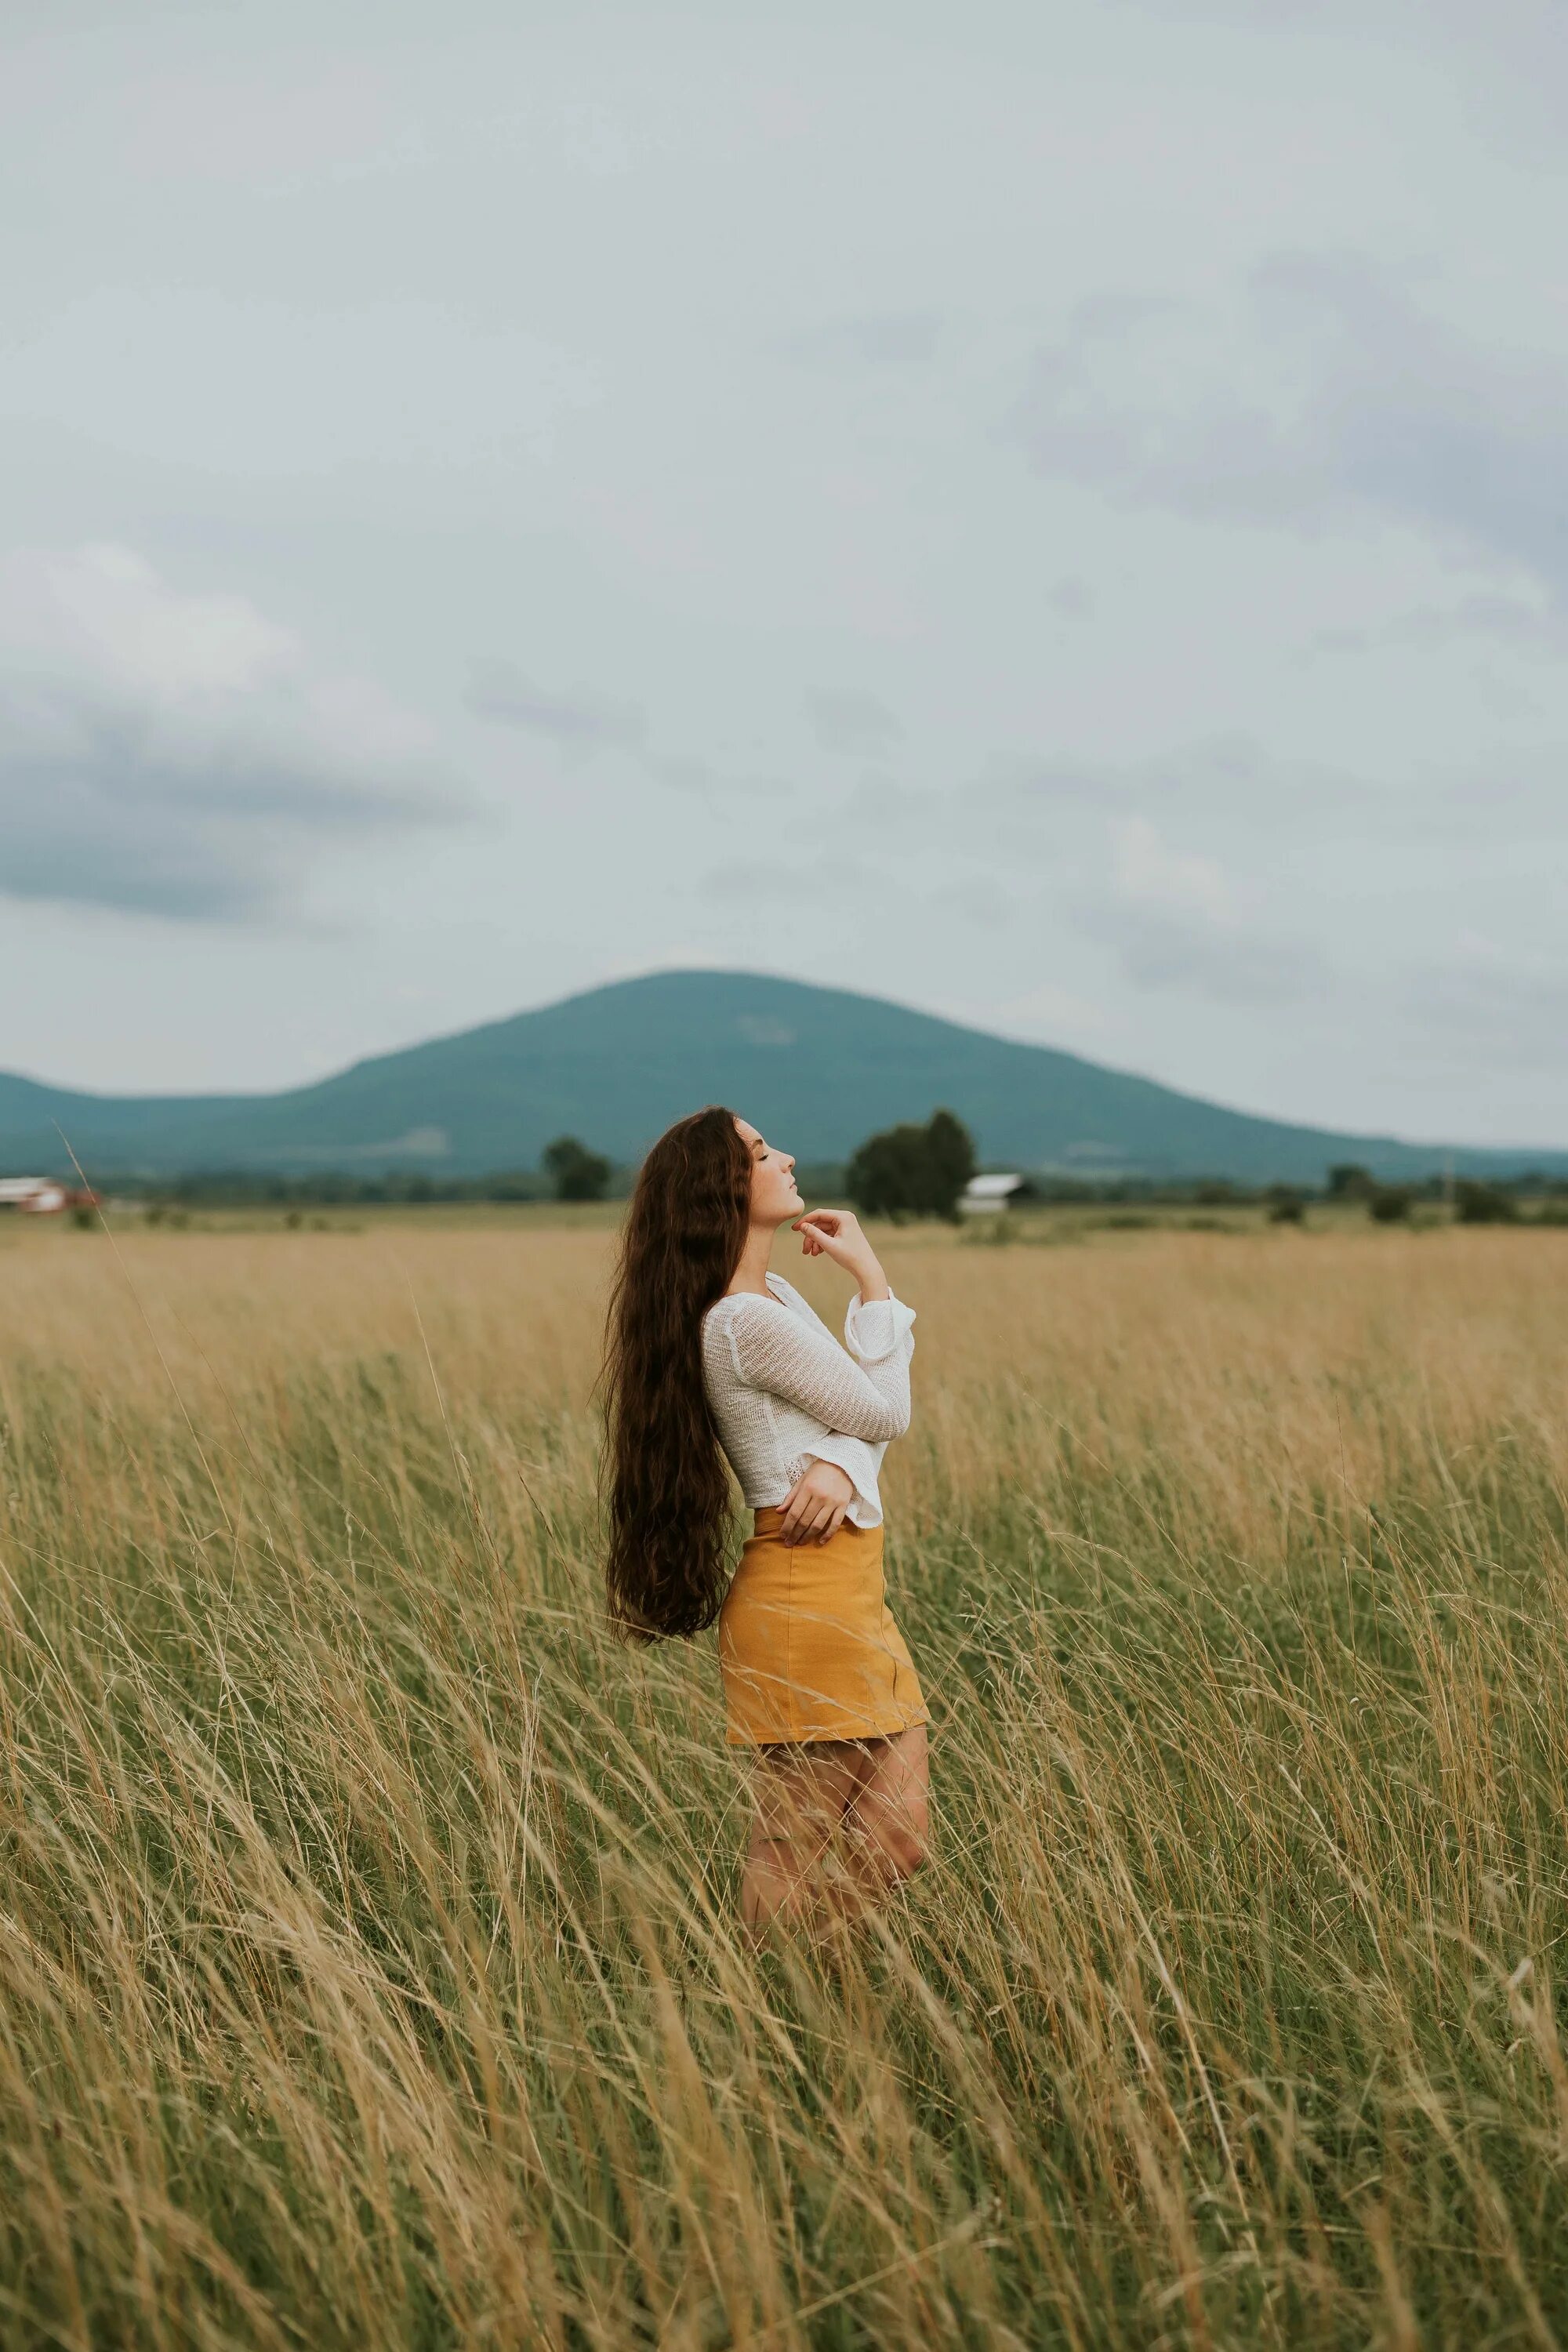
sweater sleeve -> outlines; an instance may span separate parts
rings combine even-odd
[[[858,1362],[830,1335],[776,1300],[746,1297],[731,1317],[728,1332],[736,1373],[749,1385],[793,1402],[834,1432],[871,1443],[885,1443],[908,1430],[910,1413],[909,1375],[912,1311],[899,1302],[874,1302],[874,1308],[896,1305],[904,1319],[900,1344],[874,1320],[868,1330],[861,1323],[868,1309],[857,1307],[847,1320],[847,1337],[858,1354],[864,1344],[869,1351]]]
[[[916,1311],[891,1295],[885,1300],[864,1302],[858,1296],[849,1302],[845,1319],[845,1345],[863,1366],[900,1351],[907,1364],[913,1349],[912,1328]]]

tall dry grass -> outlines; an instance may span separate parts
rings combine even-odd
[[[1568,2326],[1568,2068],[1563,2053],[1568,1730],[1568,1241],[1554,1234],[1140,1236],[1110,1248],[965,1250],[934,1235],[894,1237],[889,1270],[919,1309],[916,1429],[889,1459],[893,1595],[933,1702],[934,1858],[856,1947],[747,1951],[734,1924],[745,1781],[722,1743],[711,1641],[631,1655],[605,1638],[594,1567],[592,1375],[609,1237],[585,1231],[419,1231],[135,1238],[32,1234],[0,1249],[0,2342],[39,2347],[627,2347],[1555,2345]]]

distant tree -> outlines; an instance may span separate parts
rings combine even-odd
[[[1268,1222],[1279,1224],[1290,1223],[1300,1224],[1304,1222],[1304,1203],[1299,1192],[1288,1186],[1277,1185],[1270,1188],[1267,1195]]]
[[[1379,1188],[1366,1167],[1353,1163],[1343,1163],[1331,1166],[1327,1172],[1327,1195],[1330,1200],[1341,1202],[1365,1201]]]
[[[1516,1223],[1519,1218],[1518,1203],[1511,1194],[1498,1186],[1470,1180],[1460,1180],[1455,1190],[1455,1210],[1457,1222],[1469,1224]]]
[[[925,1129],[928,1174],[928,1213],[950,1219],[956,1217],[958,1200],[977,1170],[973,1141],[967,1129],[950,1110],[937,1108]]]
[[[924,1129],[905,1125],[868,1137],[852,1156],[846,1170],[846,1189],[856,1207],[864,1214],[885,1216],[899,1222],[914,1213],[919,1168],[923,1158]]]
[[[926,1125],[904,1124],[868,1138],[852,1157],[846,1171],[846,1186],[854,1205],[867,1214],[884,1216],[899,1221],[918,1215],[955,1219],[960,1196],[975,1171],[973,1141],[961,1121],[948,1110],[938,1109]]]
[[[1409,1188],[1374,1184],[1365,1196],[1367,1208],[1372,1218],[1382,1224],[1408,1221],[1411,1210],[1412,1195]]]
[[[598,1201],[605,1196],[611,1172],[610,1161],[589,1150],[577,1138],[563,1135],[550,1143],[542,1153],[542,1165],[552,1182],[556,1198],[563,1201]]]

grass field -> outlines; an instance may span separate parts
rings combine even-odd
[[[632,1655],[604,1634],[595,1560],[593,1376],[611,1234],[535,1216],[467,1225],[375,1220],[360,1232],[143,1232],[0,1236],[0,2344],[34,2347],[668,2347],[1553,2346],[1568,2337],[1568,1234],[1548,1232],[1107,1233],[1055,1248],[974,1247],[914,1229],[887,1237],[891,1278],[918,1308],[915,1429],[889,1456],[891,1594],[933,1703],[934,1857],[876,1930],[847,1952],[746,1951],[733,1925],[745,1781],[723,1746],[712,1638]]]

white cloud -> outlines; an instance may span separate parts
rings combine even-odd
[[[917,366],[934,359],[942,341],[945,323],[941,314],[927,310],[874,311],[843,316],[784,340],[781,347],[787,356],[833,364],[905,367]]]
[[[547,737],[560,750],[579,753],[603,750],[628,749],[641,743],[645,730],[645,716],[637,706],[589,688],[543,688],[532,681],[514,662],[487,657],[473,663],[468,699],[469,709],[481,719]]]
[[[1111,825],[1109,898],[1082,909],[1083,927],[1115,947],[1126,975],[1141,989],[1177,988],[1223,1003],[1282,1003],[1326,979],[1325,961],[1313,947],[1267,924],[1258,892],[1241,887],[1211,856],[1168,846],[1147,819],[1131,816]]]
[[[818,745],[825,751],[852,756],[868,757],[890,751],[900,740],[903,730],[896,715],[877,697],[860,688],[819,689],[807,697],[807,710]]]
[[[178,595],[165,587],[149,563],[132,551],[110,542],[70,551],[14,552],[0,561],[0,634],[8,668],[26,661],[39,682],[94,677],[102,686],[167,706],[251,691],[299,667],[301,651],[294,635],[266,620],[246,599],[229,594]]]
[[[1568,509],[1568,364],[1554,351],[1515,348],[1451,325],[1392,273],[1363,257],[1279,253],[1258,264],[1226,301],[1201,303],[1175,297],[1104,296],[1077,306],[1067,337],[1039,352],[1018,424],[1040,471],[1100,487],[1128,500],[1205,518],[1313,533],[1380,522],[1407,528],[1463,558],[1498,560],[1568,599],[1563,515]]]
[[[15,551],[0,559],[0,811],[5,826],[0,891],[13,898],[109,907],[163,917],[249,918],[285,904],[323,840],[449,820],[462,813],[459,801],[438,791],[430,769],[428,730],[370,681],[321,671],[298,638],[236,593],[176,590],[133,550],[98,542],[75,551]]]
[[[1501,1066],[1553,1076],[1561,1066],[1563,1034],[1568,1034],[1568,977],[1560,965],[1522,956],[1474,930],[1461,930],[1447,959],[1412,974],[1405,991],[1405,1008],[1421,1052],[1429,1060],[1462,1070],[1479,1052]]]
[[[1131,817],[1112,826],[1112,882],[1116,896],[1130,906],[1148,908],[1226,927],[1234,925],[1239,913],[1234,887],[1215,860],[1198,855],[1168,848],[1147,819]]]

